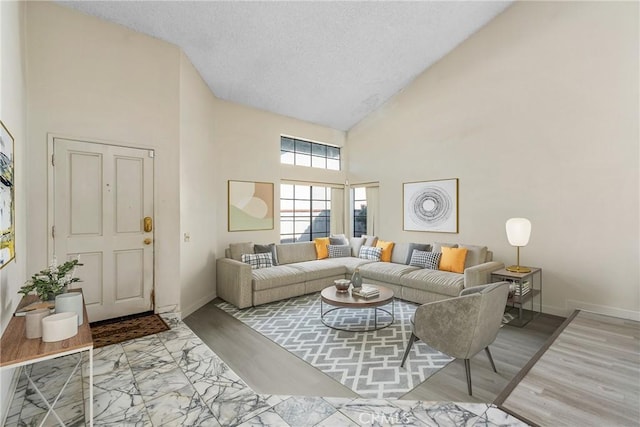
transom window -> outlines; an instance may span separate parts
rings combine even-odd
[[[290,137],[281,136],[281,163],[286,164],[334,170],[340,170],[340,148],[333,146],[314,142],[306,141]]]
[[[281,184],[280,193],[280,239],[281,243],[311,241],[316,238],[330,236],[331,187],[313,185]]]

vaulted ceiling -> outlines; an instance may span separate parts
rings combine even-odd
[[[256,2],[234,1],[61,1],[57,3],[175,44],[183,50],[216,96],[223,99],[341,130],[349,129],[405,87],[416,77],[510,5],[512,1],[305,1],[291,2],[269,1]]]

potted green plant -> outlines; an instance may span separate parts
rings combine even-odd
[[[76,266],[82,266],[78,259],[69,260],[58,266],[55,257],[51,265],[45,269],[35,274],[22,286],[18,292],[24,295],[35,293],[43,301],[55,300],[55,296],[66,292],[69,285],[81,280],[74,276]]]

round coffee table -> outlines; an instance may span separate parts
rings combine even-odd
[[[321,291],[321,320],[324,325],[337,330],[352,332],[366,332],[373,331],[385,328],[391,325],[394,321],[395,310],[394,301],[394,295],[392,290],[383,286],[379,285],[364,284],[364,286],[377,288],[380,292],[378,296],[371,298],[365,298],[353,295],[350,290],[344,293],[339,293],[334,285],[326,288]],[[374,310],[374,328],[367,327],[366,323],[359,329],[341,327],[327,321],[327,315],[343,308],[360,309],[368,309],[370,308]],[[380,324],[378,322],[378,311],[382,311],[390,316],[390,321]],[[381,307],[391,303],[391,311]],[[325,304],[333,307],[325,311],[324,306]]]

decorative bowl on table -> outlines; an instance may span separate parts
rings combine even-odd
[[[339,293],[347,293],[351,282],[347,279],[338,279],[334,281],[334,284],[336,288],[336,292]]]

